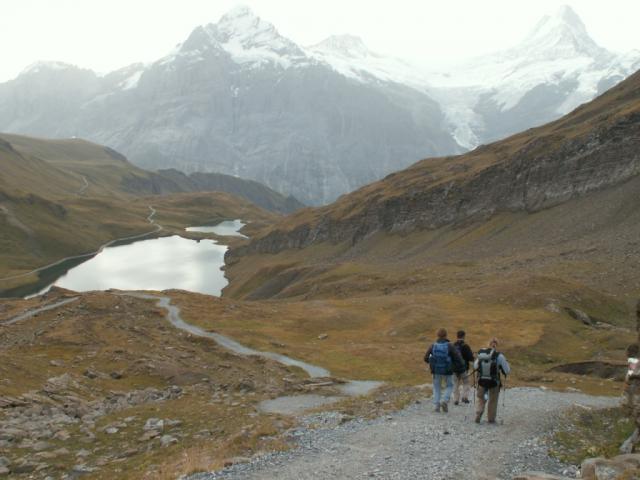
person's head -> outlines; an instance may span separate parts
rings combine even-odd
[[[639,356],[640,352],[640,346],[636,343],[637,344],[632,344],[628,346],[626,351],[627,355],[627,357],[631,357],[636,358]]]
[[[499,343],[497,338],[495,337],[493,337],[489,342],[489,347],[493,349],[497,349]]]
[[[447,337],[447,333],[446,329],[442,328],[441,328],[437,330],[436,335],[438,339],[446,339]]]
[[[457,339],[461,340],[465,340],[464,339],[466,335],[466,332],[463,330],[459,330],[457,333]]]

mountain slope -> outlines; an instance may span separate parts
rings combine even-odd
[[[19,177],[17,171],[7,172],[12,184],[26,192],[57,193],[61,195],[90,193],[94,196],[121,197],[125,195],[149,195],[173,193],[218,191],[230,193],[246,199],[265,209],[279,213],[289,213],[304,206],[293,197],[285,197],[263,185],[256,182],[225,175],[196,173],[189,176],[177,171],[150,172],[132,165],[124,156],[112,149],[80,139],[45,139],[0,133],[0,138],[6,147],[13,149],[17,156],[4,159],[23,169],[32,166]]]
[[[514,136],[500,142],[478,148],[465,155],[424,160],[407,169],[361,189],[324,208],[305,210],[287,218],[260,239],[256,239],[250,244],[256,251],[278,251],[284,248],[301,247],[320,241],[356,243],[364,237],[378,231],[402,233],[489,218],[497,212],[535,212],[587,194],[592,191],[615,186],[640,174],[640,157],[637,152],[640,144],[640,71],[597,99],[555,122]]]
[[[260,305],[265,298],[280,311],[243,332],[236,322],[215,325],[219,331],[232,331],[243,340],[267,348],[268,342],[280,342],[303,358],[319,359],[337,371],[366,370],[367,378],[384,375],[397,379],[414,372],[417,380],[422,374],[420,356],[437,328],[464,329],[474,349],[497,335],[519,381],[548,382],[556,390],[592,381],[601,393],[617,388],[597,377],[597,372],[555,374],[549,370],[560,365],[564,372],[576,372],[573,362],[618,363],[635,327],[635,305],[640,294],[640,278],[636,260],[640,253],[640,72],[601,96],[559,120],[456,157],[428,159],[345,196],[329,206],[299,211],[252,237],[248,245],[233,247],[226,257],[230,282],[223,294],[239,302]]]

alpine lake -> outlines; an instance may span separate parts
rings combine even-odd
[[[226,246],[209,239],[194,240],[175,235],[172,236],[148,239],[120,245],[108,246],[87,260],[73,262],[71,266],[63,264],[57,265],[49,271],[43,271],[40,276],[44,283],[40,283],[35,290],[24,293],[28,296],[41,295],[54,286],[81,292],[86,291],[115,289],[122,290],[149,290],[160,291],[168,289],[179,289],[216,296],[220,296],[223,289],[228,283],[223,271]],[[221,222],[214,226],[188,227],[186,231],[212,233],[221,236],[239,236],[245,238],[239,231],[245,224],[239,220]]]

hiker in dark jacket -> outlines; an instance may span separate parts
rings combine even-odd
[[[470,380],[470,363],[473,363],[474,359],[473,353],[469,345],[465,341],[466,332],[460,329],[457,333],[457,341],[453,344],[462,357],[463,365],[459,370],[454,370],[454,382],[453,399],[455,405],[459,405],[460,400],[465,404],[469,404]]]
[[[448,412],[448,405],[453,389],[453,375],[454,369],[459,369],[463,362],[462,358],[447,338],[447,332],[443,327],[436,332],[437,340],[427,350],[424,357],[424,361],[429,364],[431,372],[433,376],[433,402],[435,407],[435,411],[438,412],[442,409],[443,412]],[[443,398],[441,395],[442,384],[443,380],[446,384],[446,387]]]

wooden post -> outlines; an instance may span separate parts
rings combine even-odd
[[[636,308],[636,326],[638,338],[638,342],[640,345],[640,299],[637,303]]]

